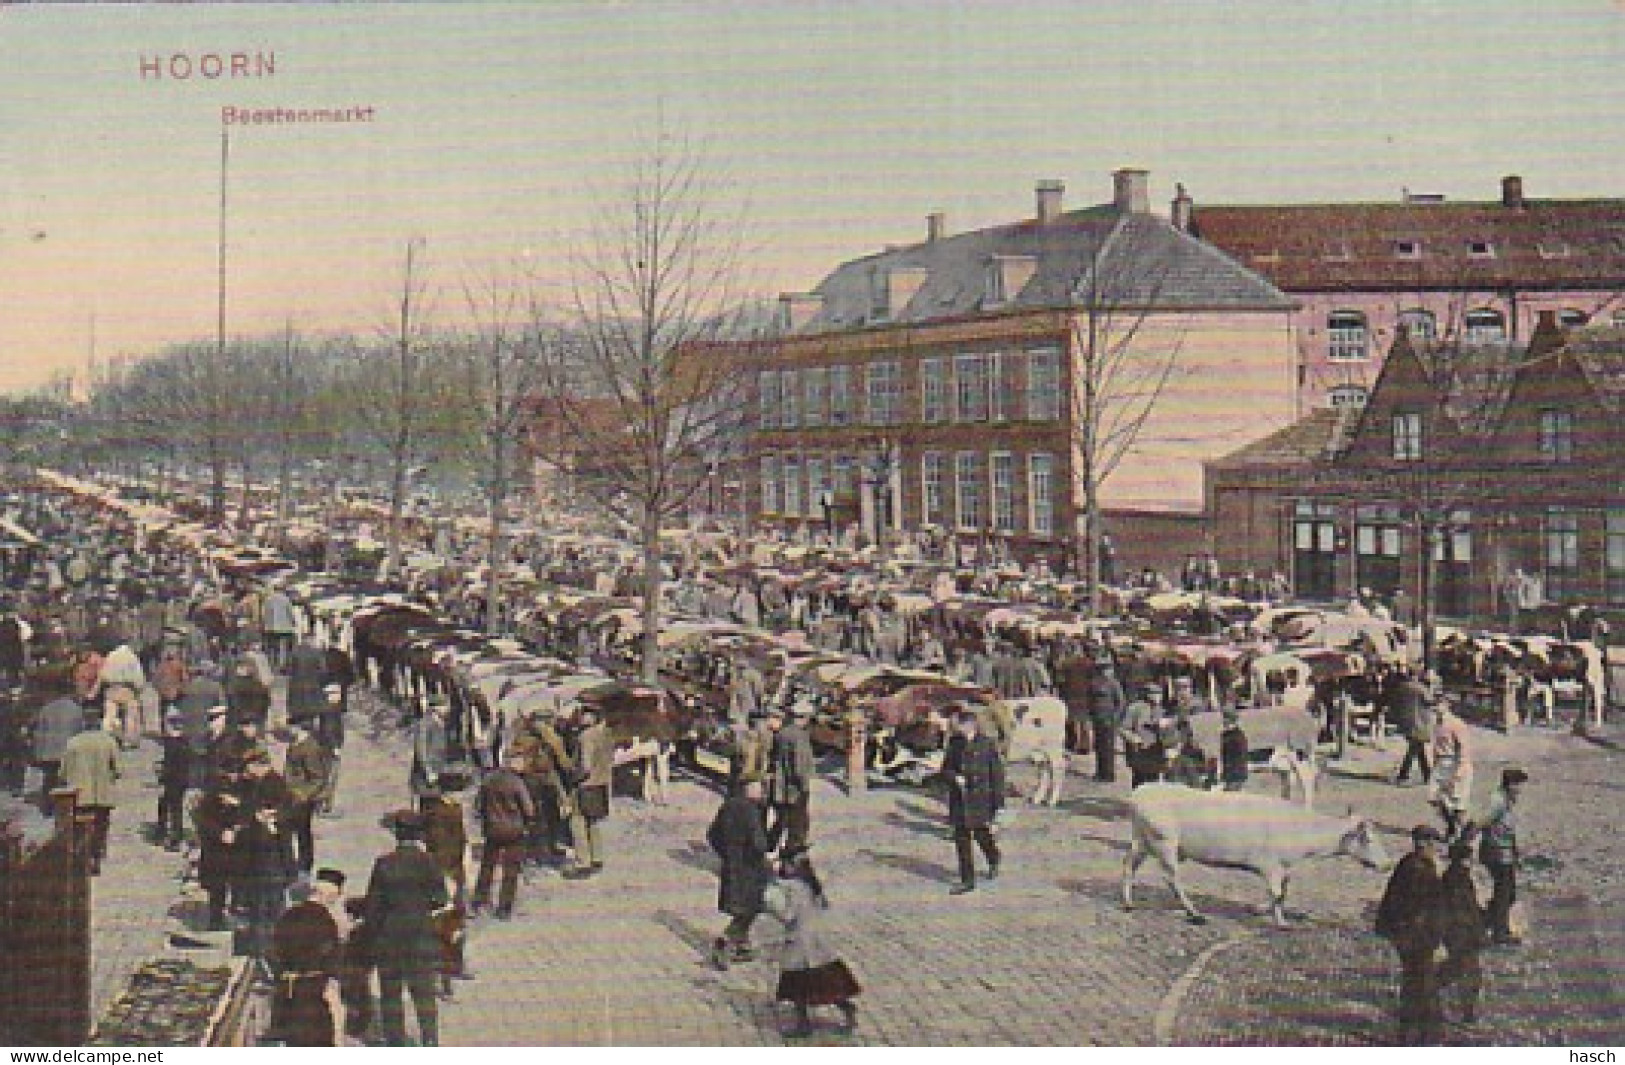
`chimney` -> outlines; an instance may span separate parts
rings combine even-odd
[[[1522,210],[1526,207],[1521,176],[1509,175],[1503,177],[1501,182],[1503,207],[1513,210]]]
[[[1545,309],[1538,312],[1536,326],[1531,336],[1524,356],[1526,360],[1532,360],[1562,347],[1566,339],[1566,331],[1559,325],[1555,310]]]
[[[942,240],[945,235],[946,227],[946,218],[943,212],[934,212],[927,215],[927,243],[932,243]]]
[[[1124,168],[1114,172],[1114,206],[1120,213],[1131,214],[1150,214],[1148,187],[1148,172],[1142,169]]]
[[[1193,202],[1182,183],[1176,183],[1176,197],[1171,201],[1170,219],[1173,226],[1181,232],[1190,233],[1191,229]]]
[[[1062,212],[1065,187],[1063,181],[1053,180],[1040,180],[1035,187],[1036,211],[1037,221],[1041,224],[1048,224],[1056,220]]]

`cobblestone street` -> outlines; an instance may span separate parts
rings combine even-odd
[[[829,931],[865,988],[858,1032],[842,1035],[829,1016],[809,1040],[816,1044],[898,1045],[1249,1044],[1383,1045],[1395,1035],[1388,1011],[1398,966],[1388,946],[1367,931],[1385,876],[1341,859],[1307,863],[1293,876],[1291,929],[1274,931],[1262,915],[1263,888],[1251,874],[1189,867],[1186,882],[1210,923],[1188,924],[1151,867],[1142,870],[1138,910],[1124,912],[1116,895],[1127,837],[1126,784],[1103,786],[1074,773],[1062,806],[1043,810],[1014,801],[1002,835],[1005,875],[967,897],[949,897],[954,860],[939,801],[927,791],[885,788],[858,797],[822,783],[813,802],[814,849],[833,901]],[[467,953],[477,979],[461,982],[441,1013],[444,1045],[759,1045],[785,1042],[774,1003],[773,923],[757,923],[763,959],[719,973],[706,964],[707,943],[720,930],[713,862],[702,837],[719,797],[697,781],[678,780],[665,807],[619,798],[608,826],[609,869],[595,880],[569,883],[550,870],[527,874],[514,921],[474,920]],[[1488,952],[1485,1016],[1473,1029],[1451,1028],[1447,1042],[1471,1044],[1619,1043],[1622,865],[1610,812],[1620,756],[1611,746],[1535,729],[1508,737],[1478,732],[1480,797],[1506,761],[1518,761],[1532,773],[1525,832],[1544,867],[1523,880],[1534,926],[1527,948]],[[181,862],[140,838],[154,799],[148,744],[128,759],[108,870],[94,885],[97,1013],[137,965],[164,950],[165,933],[197,907],[176,880]],[[373,717],[353,711],[336,817],[317,821],[318,860],[345,869],[360,894],[373,858],[392,844],[379,819],[406,799],[407,744],[390,711],[373,705]],[[1399,752],[1360,748],[1325,779],[1317,806],[1325,812],[1353,807],[1374,818],[1392,855],[1402,852],[1407,827],[1426,816],[1426,790],[1386,784]]]

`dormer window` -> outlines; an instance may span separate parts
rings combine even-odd
[[[1480,240],[1468,241],[1467,247],[1468,257],[1478,259],[1487,259],[1495,257],[1495,248],[1491,242]]]
[[[1341,262],[1351,261],[1352,255],[1349,246],[1345,243],[1338,243],[1327,246],[1322,257],[1324,261]]]
[[[1498,343],[1506,340],[1507,333],[1505,316],[1498,311],[1491,308],[1478,308],[1467,312],[1464,316],[1465,338],[1468,343]]]
[[[1541,410],[1540,415],[1538,448],[1541,459],[1548,462],[1568,463],[1573,460],[1573,416],[1571,411],[1564,409],[1549,408]]]
[[[1030,256],[994,255],[989,262],[987,276],[987,290],[985,304],[989,306],[1001,305],[1017,298],[1036,272],[1036,259]]]
[[[1351,310],[1338,310],[1329,314],[1327,320],[1328,344],[1328,358],[1338,361],[1361,360],[1367,358],[1368,330],[1367,318],[1362,312]]]
[[[1402,239],[1394,242],[1394,256],[1400,259],[1415,260],[1421,258],[1421,245],[1418,240]]]
[[[1573,308],[1566,308],[1559,311],[1557,315],[1557,323],[1565,329],[1572,329],[1584,327],[1590,322],[1590,316],[1583,311]]]
[[[1537,253],[1543,259],[1561,259],[1568,258],[1571,253],[1570,246],[1563,240],[1548,240],[1537,243]]]

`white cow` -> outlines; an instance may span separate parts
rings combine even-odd
[[[1065,742],[1067,715],[1065,704],[1059,698],[1043,696],[1032,698],[1011,700],[1009,704],[1016,719],[1008,759],[1011,763],[1030,760],[1038,767],[1038,783],[1029,801],[1034,804],[1057,805],[1060,800],[1068,763]]]
[[[1122,893],[1124,906],[1132,909],[1134,876],[1147,855],[1157,858],[1174,893],[1193,923],[1205,921],[1187,896],[1178,878],[1181,858],[1212,866],[1248,868],[1266,880],[1274,924],[1285,925],[1284,904],[1292,866],[1303,859],[1324,855],[1349,855],[1372,869],[1387,865],[1387,857],[1369,822],[1355,817],[1328,817],[1274,797],[1238,792],[1205,792],[1174,784],[1154,783],[1141,786],[1132,793],[1132,841],[1124,866]]]

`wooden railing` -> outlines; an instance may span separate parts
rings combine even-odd
[[[52,837],[31,850],[19,834],[0,835],[0,966],[0,1043],[23,1046],[75,1046],[84,1042],[90,1032],[90,892],[87,852],[90,831],[78,814],[74,789],[58,789],[51,794],[55,823]]]

